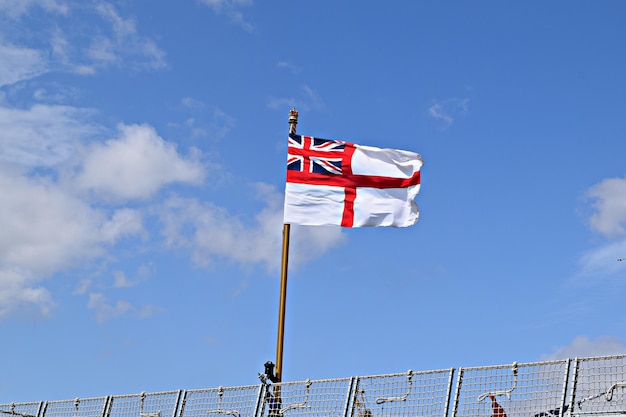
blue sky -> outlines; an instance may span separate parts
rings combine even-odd
[[[0,271],[0,328],[3,350],[0,368],[0,403],[255,384],[264,362],[275,359],[288,111],[295,106],[300,112],[298,133],[418,152],[423,156],[420,219],[414,227],[354,229],[292,226],[285,336],[284,380],[303,380],[588,356],[626,352],[626,320],[622,309],[626,285],[626,221],[626,59],[624,54],[626,5],[623,1],[439,2],[413,1],[378,2],[211,0],[152,1],[0,0]]]

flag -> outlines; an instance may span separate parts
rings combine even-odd
[[[503,407],[498,403],[493,395],[489,395],[489,397],[492,401],[492,417],[507,417],[507,416]]]
[[[288,144],[287,172],[284,211],[284,223],[306,225],[339,225],[345,227],[384,226],[403,227],[413,225],[419,217],[419,210],[414,200],[420,188],[420,169],[423,163],[420,155],[413,152],[364,146],[338,140],[330,140],[294,134],[290,134]]]

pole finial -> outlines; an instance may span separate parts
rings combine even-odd
[[[289,133],[291,134],[295,134],[296,132],[296,127],[298,120],[298,112],[295,108],[295,107],[290,110],[289,115],[289,126],[290,124]]]
[[[289,112],[289,123],[296,123],[297,125],[298,117],[298,112],[294,106]]]

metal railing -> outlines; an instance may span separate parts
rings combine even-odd
[[[410,371],[394,374],[276,383],[272,384],[262,377],[259,385],[146,393],[66,400],[0,404],[0,417],[251,417],[483,417],[549,417],[626,416],[626,355],[608,356],[478,367],[466,367],[427,371]]]

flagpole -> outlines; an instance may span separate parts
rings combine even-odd
[[[289,246],[290,224],[283,224],[283,231],[282,255],[281,270],[281,278],[280,295],[278,319],[277,345],[276,354],[275,376],[278,382],[282,381],[282,370],[283,354],[284,336],[285,314],[287,287],[287,281]],[[289,134],[296,134],[296,127],[298,120],[298,111],[293,107],[289,113]]]

